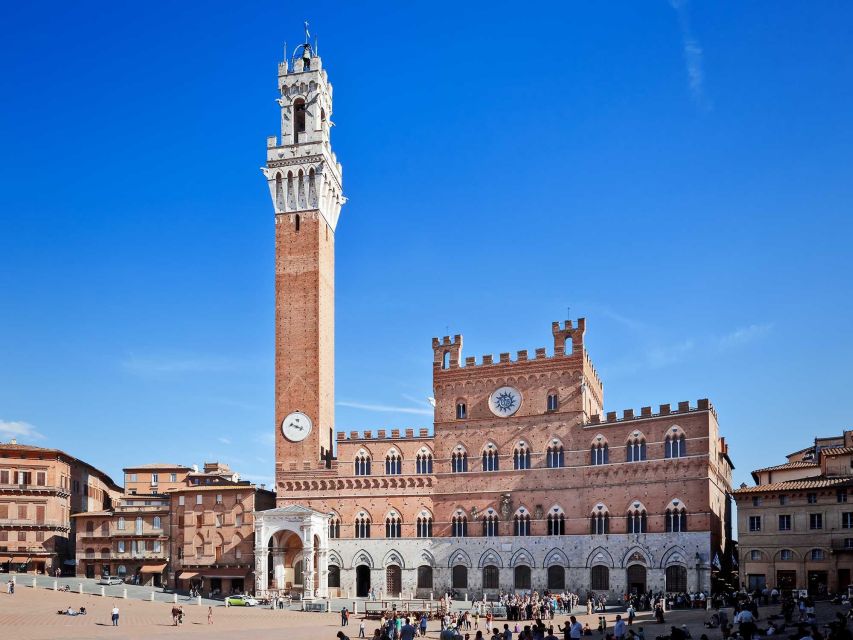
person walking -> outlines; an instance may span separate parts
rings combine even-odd
[[[626,630],[626,623],[622,619],[621,615],[617,615],[614,627],[614,636],[616,640],[625,640]]]
[[[112,626],[118,626],[119,622],[119,608],[116,606],[114,606],[111,612],[111,616]]]
[[[341,626],[347,626],[348,622],[348,611],[346,607],[343,607],[340,612],[341,618]]]
[[[212,606],[209,606],[208,610],[207,619],[209,625],[213,624],[213,611]]]

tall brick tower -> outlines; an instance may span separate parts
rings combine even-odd
[[[278,72],[279,104],[281,108],[281,139],[271,135],[267,140],[267,164],[262,169],[268,181],[275,212],[275,293],[276,299],[275,402],[276,483],[279,487],[283,479],[330,464],[334,429],[334,233],[344,198],[342,194],[341,166],[331,148],[330,135],[333,90],[319,56],[307,42],[298,47],[291,59],[280,62]]]

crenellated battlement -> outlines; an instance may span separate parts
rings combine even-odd
[[[588,372],[598,385],[602,386],[601,380],[584,345],[584,336],[586,328],[585,318],[579,318],[576,325],[570,320],[552,323],[552,333],[554,341],[552,355],[548,355],[546,347],[536,348],[532,357],[527,349],[517,351],[514,359],[510,352],[501,352],[496,360],[493,354],[485,354],[479,358],[471,356],[463,358],[462,353],[463,340],[461,335],[438,337],[432,338],[432,346],[434,353],[434,371],[449,370],[510,365],[535,361],[542,361],[568,357],[580,357],[589,368]]]
[[[651,406],[642,407],[637,415],[634,409],[624,409],[620,418],[617,411],[606,412],[603,420],[601,414],[591,415],[590,422],[583,426],[588,428],[612,424],[623,423],[627,421],[661,417],[671,415],[681,415],[693,412],[710,411],[713,416],[717,418],[716,410],[709,400],[707,398],[697,400],[696,405],[691,407],[689,400],[677,402],[677,408],[673,409],[670,404],[661,404],[657,413],[653,413]]]
[[[432,440],[433,436],[429,436],[429,428],[419,428],[415,436],[415,428],[405,428],[401,431],[400,429],[390,429],[364,430],[360,431],[356,430],[352,430],[348,432],[337,432],[336,439],[338,442],[347,441],[364,441],[393,440]]]

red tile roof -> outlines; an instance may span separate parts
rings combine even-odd
[[[830,447],[821,449],[821,455],[833,456],[849,454],[853,453],[853,447]]]
[[[773,471],[789,469],[818,468],[821,466],[813,461],[795,461],[755,470],[751,473],[755,474],[768,471]]]
[[[853,478],[815,478],[809,479],[787,481],[749,487],[743,487],[732,492],[736,495],[754,493],[768,493],[784,491],[797,491],[844,486],[853,486]]]

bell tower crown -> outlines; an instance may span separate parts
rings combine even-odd
[[[267,138],[267,164],[261,169],[267,179],[276,214],[294,214],[306,211],[318,211],[331,230],[335,230],[342,205],[346,200],[342,193],[342,168],[331,148],[330,138],[333,89],[316,49],[309,42],[306,28],[306,42],[295,49],[288,62],[285,44],[285,58],[278,66],[278,89],[281,96],[276,99],[281,111],[281,135]]]

